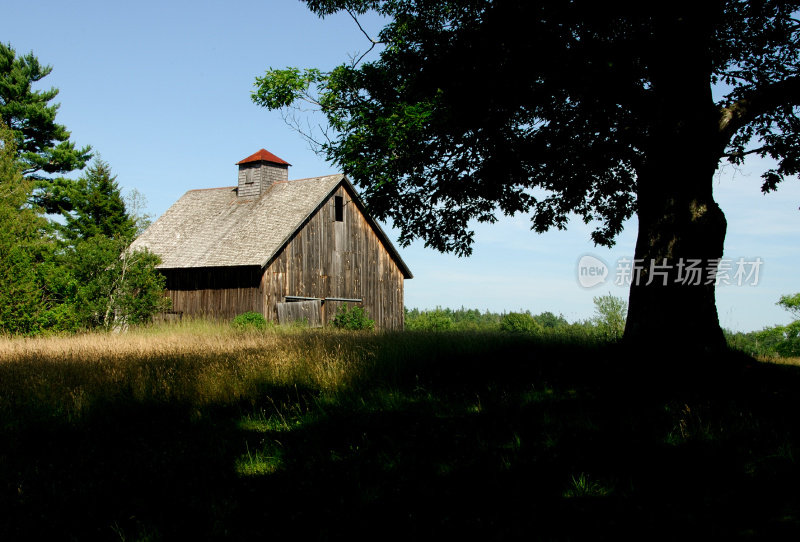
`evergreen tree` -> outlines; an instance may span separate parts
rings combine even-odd
[[[90,157],[91,148],[87,146],[79,150],[69,139],[71,134],[64,126],[54,121],[60,104],[49,103],[59,94],[56,88],[42,91],[32,89],[32,85],[51,73],[53,67],[41,65],[32,52],[18,57],[10,44],[0,43],[0,118],[13,132],[22,174],[27,177],[39,177],[40,173],[53,174],[64,173],[83,168]]]
[[[63,229],[66,237],[70,239],[87,239],[99,235],[114,239],[132,240],[136,233],[136,226],[134,221],[129,215],[118,184],[108,163],[98,159],[86,170],[85,175],[77,181],[71,193],[67,197],[71,211],[63,211],[67,222]]]
[[[27,203],[31,190],[31,183],[23,177],[16,159],[16,151],[13,133],[0,121],[0,271],[0,332],[26,334],[36,333],[41,327],[41,318],[47,309],[37,273],[37,256],[43,252],[44,241],[40,240],[40,231],[46,223]]]
[[[32,85],[40,81],[52,72],[52,66],[41,65],[32,52],[19,57],[10,44],[0,43],[0,118],[13,132],[17,159],[22,175],[35,181],[35,190],[30,197],[49,213],[58,213],[69,208],[68,194],[73,190],[74,181],[57,175],[84,168],[91,155],[91,147],[87,146],[78,149],[70,139],[70,133],[64,125],[58,124],[55,120],[60,104],[50,102],[58,95],[58,89],[34,90]]]
[[[51,103],[58,93],[56,89],[37,91],[31,87],[52,72],[52,67],[41,65],[32,53],[18,57],[10,45],[0,43],[0,232],[0,333],[32,334],[47,330],[72,330],[99,326],[108,327],[145,322],[155,312],[164,308],[164,278],[155,268],[159,258],[148,252],[131,253],[127,249],[143,220],[129,215],[109,165],[98,159],[78,181],[52,176],[83,168],[90,157],[90,148],[76,149],[65,127],[55,122],[58,105]],[[66,225],[49,224],[40,211],[65,215]],[[61,243],[57,245],[52,234],[53,229],[61,233]]]
[[[146,322],[153,314],[166,308],[164,293],[165,279],[155,268],[161,260],[155,255],[146,251],[130,252],[127,247],[137,234],[141,218],[130,214],[109,164],[97,159],[64,197],[70,212],[62,211],[67,221],[62,230],[66,247],[64,261],[65,269],[72,278],[73,287],[63,289],[69,292],[72,311],[80,327],[102,327],[107,329]]]

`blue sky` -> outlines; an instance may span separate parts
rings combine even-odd
[[[334,173],[335,169],[312,152],[303,138],[284,123],[279,113],[257,107],[249,100],[254,79],[267,68],[290,66],[331,68],[369,46],[349,16],[334,15],[321,21],[296,0],[250,2],[192,1],[118,3],[93,1],[62,2],[29,0],[4,4],[0,21],[0,40],[11,44],[20,54],[32,51],[44,63],[55,67],[41,86],[60,88],[58,120],[69,128],[78,145],[90,144],[111,165],[124,190],[136,189],[148,199],[148,213],[158,217],[188,189],[236,184],[236,162],[263,147],[291,163],[290,179]],[[627,298],[627,288],[613,284],[617,260],[632,257],[637,225],[631,221],[613,249],[595,248],[589,238],[590,227],[575,219],[567,232],[531,233],[527,216],[516,216],[492,225],[477,225],[473,257],[461,258],[435,252],[416,243],[399,251],[416,276],[406,283],[406,306],[424,308],[440,306],[503,310],[553,311],[573,320],[592,317],[592,297],[609,293]],[[789,179],[776,194],[760,195],[759,174],[764,165],[757,160],[742,169],[723,168],[715,180],[715,194],[729,221],[725,257],[731,260],[762,258],[758,285],[720,286],[717,293],[720,322],[729,329],[750,330],[791,320],[775,303],[780,295],[800,291],[800,210],[800,183]],[[579,286],[576,262],[588,253],[606,262],[611,270],[606,282],[589,289]],[[367,19],[364,24],[373,31],[379,21]],[[681,160],[676,156],[675,175],[681,175]]]

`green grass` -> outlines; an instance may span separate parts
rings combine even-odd
[[[0,540],[210,540],[462,537],[549,540],[686,539],[688,535],[712,539],[782,539],[800,535],[800,407],[800,371],[794,366],[763,363],[738,355],[712,360],[628,352],[587,338],[471,332],[346,333],[329,330],[270,329],[241,332],[225,326],[192,321],[184,325],[135,331],[125,334],[0,341]]]

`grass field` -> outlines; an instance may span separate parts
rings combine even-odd
[[[624,351],[583,337],[466,332],[380,334],[289,329],[246,333],[196,321],[183,326],[61,338],[0,340],[0,540],[249,540],[291,537],[298,539],[520,538],[548,540],[688,539],[796,539],[800,533],[800,369],[734,355],[712,360]]]

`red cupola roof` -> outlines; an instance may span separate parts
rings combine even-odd
[[[290,166],[290,164],[266,150],[262,148],[257,152],[247,157],[236,163],[236,165],[240,165],[246,163],[263,161],[277,164]]]

